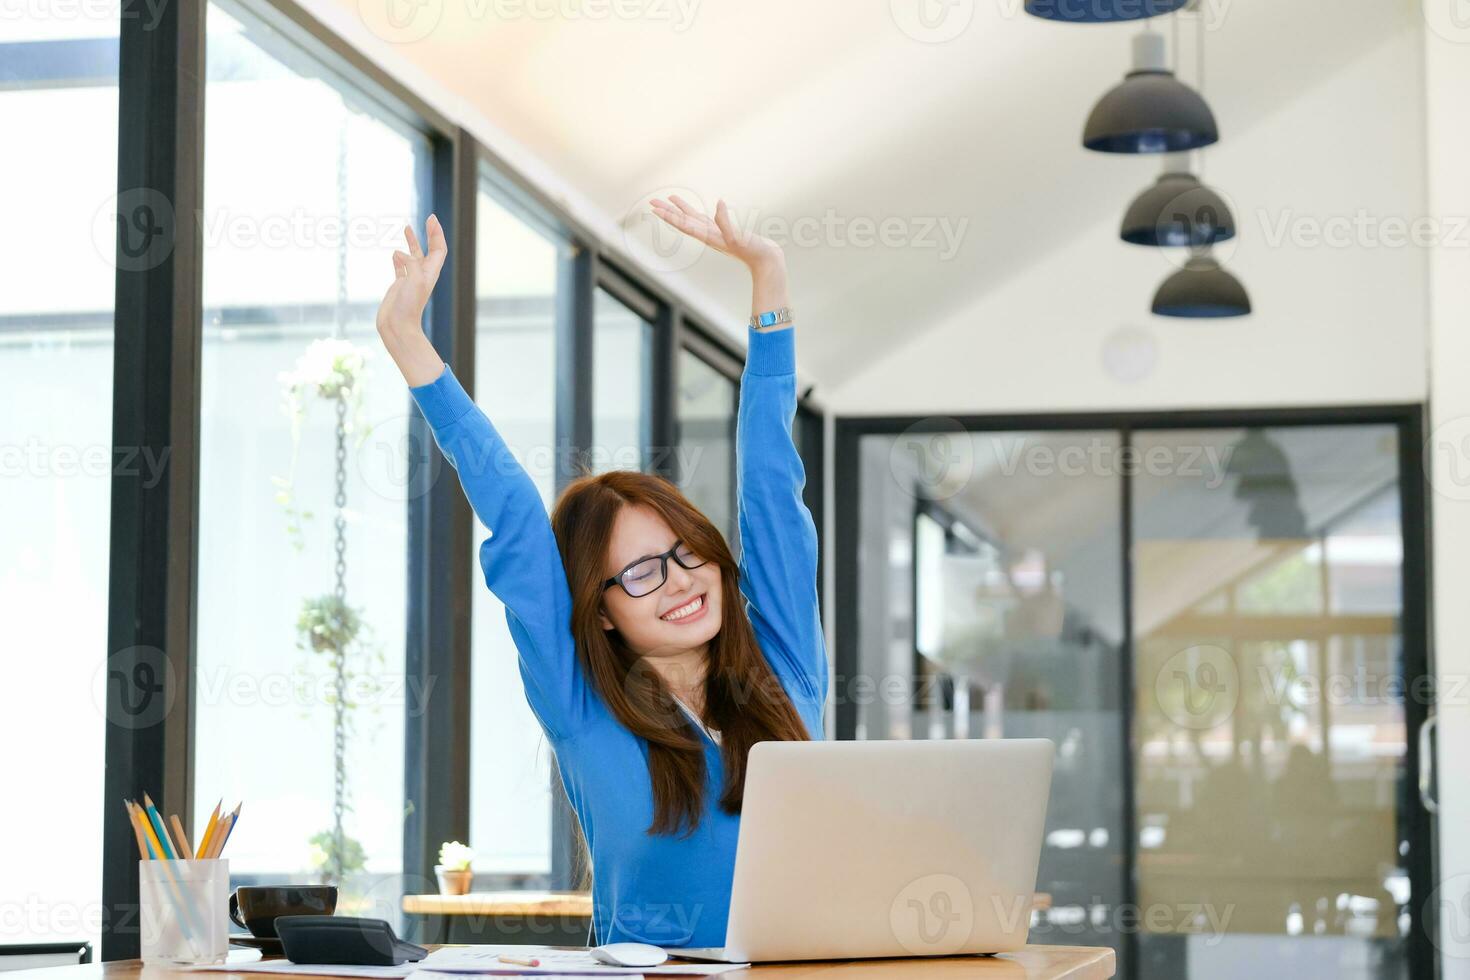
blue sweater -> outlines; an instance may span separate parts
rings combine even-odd
[[[479,553],[487,587],[504,603],[528,702],[556,752],[563,784],[588,843],[593,863],[593,915],[599,942],[636,941],[665,945],[719,946],[724,944],[739,822],[717,806],[725,774],[719,747],[704,734],[707,780],[701,824],[691,837],[646,834],[654,813],[645,741],[622,726],[610,712],[580,666],[570,629],[571,597],[549,519],[538,492],[484,413],[474,404],[447,366],[436,381],[410,389],[479,518],[491,532]],[[829,672],[817,605],[817,531],[801,496],[806,474],[790,433],[796,409],[794,327],[764,334],[749,328],[737,422],[738,518],[742,544],[739,581],[758,642],[813,738],[823,738],[822,714]]]

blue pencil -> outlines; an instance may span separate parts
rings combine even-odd
[[[154,828],[164,853],[165,859],[174,860],[175,856],[169,841],[169,835],[150,797],[145,792],[144,796],[145,812]]]

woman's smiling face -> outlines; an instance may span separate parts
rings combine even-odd
[[[653,657],[681,654],[708,643],[719,631],[722,620],[722,580],[719,566],[709,562],[688,570],[671,557],[667,560],[667,579],[659,589],[640,597],[632,597],[618,584],[604,590],[601,622],[604,629],[616,629],[630,649],[640,656]],[[675,546],[677,536],[658,513],[643,505],[631,504],[620,509],[613,528],[605,563],[606,575],[610,579],[638,560],[665,553]],[[652,582],[658,582],[656,568]]]

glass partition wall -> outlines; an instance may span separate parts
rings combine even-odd
[[[1137,432],[1140,458],[1183,459],[1187,454],[1220,461],[1208,476],[1173,470],[1141,473],[1134,482],[1134,593],[1139,901],[1145,906],[1198,903],[1216,922],[1181,921],[1143,933],[1141,951],[1152,977],[1289,972],[1291,976],[1409,977],[1406,944],[1412,893],[1399,814],[1412,775],[1407,771],[1402,573],[1405,556],[1397,430],[1389,424]]]
[[[1271,975],[1378,978],[1426,976],[1434,955],[1421,914],[1428,895],[1431,841],[1417,791],[1417,731],[1424,718],[1426,661],[1422,594],[1406,586],[1424,573],[1422,477],[1414,409],[1314,420],[1293,412],[1211,417],[1206,426],[1083,417],[1037,429],[935,420],[840,420],[838,480],[857,491],[840,495],[838,674],[866,681],[838,693],[838,736],[864,738],[982,738],[1039,735],[1055,741],[1056,764],[1037,886],[1050,903],[1034,916],[1031,941],[1113,945],[1123,978],[1203,978]]]
[[[1075,944],[1117,945],[1102,917],[1126,900],[1126,726],[1121,685],[1124,639],[1121,486],[1102,472],[1061,480],[1025,459],[1092,453],[1116,454],[1120,436],[1098,431],[967,433],[957,431],[864,437],[860,442],[857,607],[861,609],[858,663],[838,672],[863,678],[868,698],[853,687],[855,738],[1047,737],[1056,742],[1055,772],[1037,888],[1051,899],[1050,916]]]

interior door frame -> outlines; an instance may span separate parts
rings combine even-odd
[[[842,416],[835,418],[835,541],[834,704],[835,738],[855,739],[859,704],[842,694],[846,680],[857,675],[859,667],[859,534],[862,511],[860,449],[862,437],[942,427],[972,433],[1015,432],[1114,431],[1128,447],[1139,430],[1355,425],[1392,425],[1397,431],[1401,530],[1404,548],[1400,582],[1402,601],[1402,667],[1406,681],[1433,676],[1433,638],[1430,630],[1432,570],[1430,497],[1425,448],[1427,406],[1421,403],[1200,410],[932,416]],[[1435,941],[1437,922],[1423,905],[1433,889],[1437,864],[1436,822],[1419,801],[1416,779],[1419,768],[1419,734],[1433,706],[1408,695],[1402,700],[1406,730],[1405,766],[1397,813],[1400,840],[1410,843],[1404,864],[1410,880],[1411,927],[1407,942],[1409,976],[1440,978],[1441,966]],[[1125,901],[1137,904],[1136,787],[1132,766],[1137,751],[1134,706],[1133,565],[1126,559],[1122,570],[1124,615],[1122,707],[1129,746],[1124,754],[1125,834],[1122,850],[1127,867]],[[1124,478],[1120,494],[1122,555],[1132,555],[1132,480]],[[1126,977],[1138,976],[1138,932],[1124,933]]]

